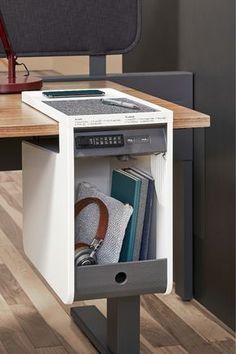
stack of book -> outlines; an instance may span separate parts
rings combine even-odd
[[[119,261],[122,262],[146,260],[148,256],[148,249],[151,231],[151,222],[153,205],[154,189],[154,180],[150,175],[136,168],[127,168],[123,170],[119,169],[113,170],[112,177],[111,196],[121,201],[121,202],[130,204],[133,208],[133,213],[127,226],[120,255]]]

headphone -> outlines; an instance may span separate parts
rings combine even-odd
[[[75,204],[75,218],[80,213],[82,209],[83,209],[90,204],[95,204],[98,206],[100,215],[99,222],[95,237],[92,241],[90,245],[83,243],[79,243],[75,244],[75,266],[81,266],[92,265],[97,264],[96,253],[102,244],[104,240],[107,231],[108,223],[108,210],[106,206],[103,201],[98,198],[92,197],[88,197],[82,199]]]

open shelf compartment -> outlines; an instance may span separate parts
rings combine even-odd
[[[154,155],[150,153],[144,156],[134,155],[129,156],[127,160],[123,160],[120,156],[103,156],[83,157],[75,158],[74,164],[75,168],[74,172],[75,192],[80,182],[88,182],[95,186],[102,192],[110,196],[112,173],[113,169],[121,169],[131,167],[138,168],[152,175],[155,185],[155,191],[153,207],[153,212],[148,259],[144,261],[124,262],[102,265],[98,265],[83,267],[75,267],[75,300],[90,299],[97,298],[138,295],[148,293],[164,293],[170,290],[172,282],[172,221],[171,174],[169,160],[165,151],[160,151]]]

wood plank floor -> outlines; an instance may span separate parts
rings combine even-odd
[[[0,179],[0,353],[21,354],[29,353],[48,354],[81,353],[96,353],[96,351],[86,338],[74,324],[69,315],[69,306],[64,305],[49,288],[24,255],[22,244],[22,197],[21,172],[0,172]],[[151,295],[141,296],[141,352],[146,354],[155,353],[177,354],[186,353],[202,354],[225,353],[235,353],[235,343],[233,333],[212,315],[194,301],[183,303],[174,293],[167,296]],[[105,314],[106,310],[105,300],[79,302],[75,305],[94,304]]]

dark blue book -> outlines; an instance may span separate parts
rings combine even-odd
[[[142,236],[141,245],[140,249],[139,260],[146,260],[148,256],[149,242],[150,244],[151,228],[152,221],[153,207],[154,195],[155,191],[154,180],[151,175],[141,170],[135,168],[131,168],[139,174],[148,179],[148,186],[146,203],[144,219],[143,225]]]
[[[135,240],[138,214],[140,198],[141,183],[140,179],[134,176],[130,175],[121,169],[116,169],[118,170],[113,170],[112,177],[111,196],[124,203],[125,204],[127,203],[133,207],[133,212],[126,229],[125,235],[120,255],[119,261],[122,262],[133,261],[133,256]]]

